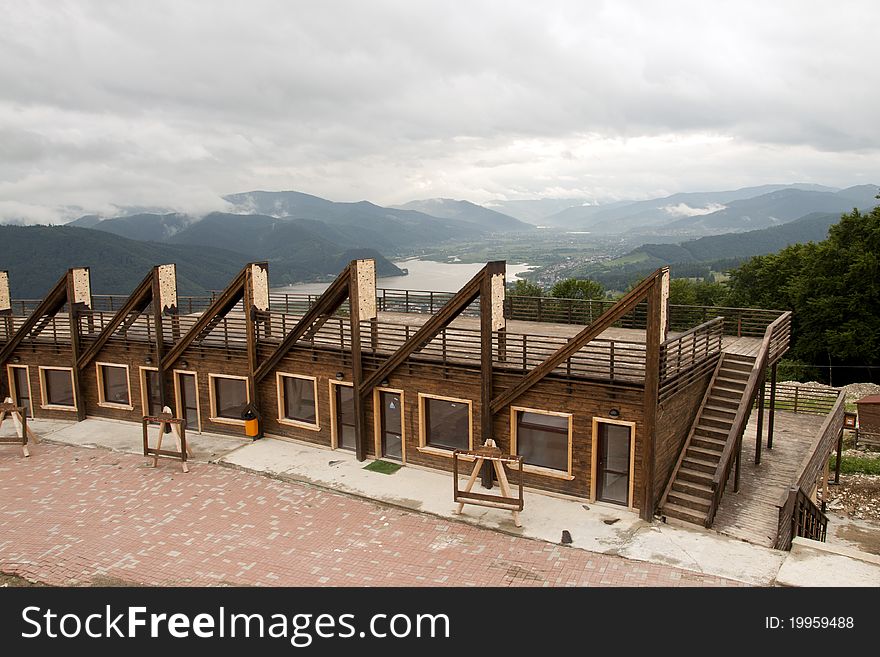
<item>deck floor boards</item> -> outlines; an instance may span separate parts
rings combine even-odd
[[[757,413],[752,413],[743,441],[740,486],[738,494],[733,492],[733,470],[718,509],[713,527],[717,532],[756,544],[773,547],[778,529],[778,506],[787,493],[799,467],[809,450],[825,418],[819,415],[797,414],[778,410],[775,416],[774,445],[772,450],[766,449],[767,423],[768,411],[765,411],[764,435],[761,464],[754,464]]]

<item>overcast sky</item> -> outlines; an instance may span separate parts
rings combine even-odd
[[[341,201],[370,200],[384,205],[437,196],[475,200],[576,197],[600,200],[650,197],[681,191],[724,189],[771,182],[813,182],[837,186],[880,182],[880,86],[878,82],[880,2],[866,1],[655,2],[418,0],[382,1],[118,1],[0,0],[0,217],[46,222],[92,211],[113,214],[115,205],[161,206],[197,213],[221,207],[220,194],[257,189],[294,189]]]

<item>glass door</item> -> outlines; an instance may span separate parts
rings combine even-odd
[[[403,417],[402,402],[400,393],[380,390],[379,397],[381,409],[380,426],[381,456],[388,458],[402,461],[402,421]]]
[[[11,367],[15,396],[15,402],[17,406],[26,408],[27,417],[33,417],[32,402],[30,396],[30,388],[28,380],[28,369],[24,367]]]
[[[178,392],[180,404],[186,423],[187,430],[200,432],[200,424],[197,383],[195,374],[187,373],[178,373]]]
[[[598,500],[629,506],[630,470],[631,426],[622,425],[605,422],[597,422],[598,444],[597,474],[596,495]]]
[[[355,412],[353,386],[334,385],[335,391],[335,419],[334,417],[338,448],[355,451],[356,447]]]

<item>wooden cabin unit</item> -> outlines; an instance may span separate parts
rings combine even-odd
[[[456,293],[377,290],[373,261],[352,261],[322,295],[270,294],[267,263],[249,263],[224,290],[205,297],[177,297],[174,265],[155,266],[129,297],[90,294],[87,269],[69,270],[42,301],[8,299],[0,310],[0,398],[9,392],[37,418],[81,419],[91,416],[138,422],[167,405],[187,421],[186,433],[211,432],[245,436],[241,412],[249,405],[259,413],[261,434],[353,453],[360,460],[381,458],[421,467],[451,472],[453,450],[478,448],[491,438],[503,452],[523,457],[523,483],[528,488],[631,509],[647,520],[659,515],[709,527],[729,478],[738,478],[743,432],[755,400],[764,403],[764,380],[775,391],[775,364],[788,347],[790,312],[668,305],[668,269],[658,269],[617,302],[506,296],[504,262],[490,262]]]

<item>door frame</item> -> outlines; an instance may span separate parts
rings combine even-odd
[[[29,365],[23,365],[7,364],[7,376],[10,383],[10,392],[14,403],[17,403],[18,391],[13,372],[14,369],[24,369],[26,374],[26,378],[28,386],[28,395],[30,402],[30,417],[35,418],[35,409],[34,398],[32,392],[32,386],[30,378]]]
[[[202,426],[198,375],[198,371],[173,369],[173,372],[176,409],[180,416],[185,418],[185,410],[183,407],[180,392],[181,387],[180,382],[180,374],[192,375],[195,377],[196,403],[196,407],[198,418],[198,427],[196,433],[202,433]],[[187,427],[188,431],[191,428]]]
[[[331,449],[339,449],[338,441],[337,416],[336,390],[335,386],[343,387],[353,387],[353,383],[339,380],[328,379],[329,388],[331,441]]]
[[[630,458],[629,467],[628,500],[625,508],[633,510],[635,467],[635,451],[636,423],[614,419],[594,416],[592,420],[591,470],[590,501],[597,503],[597,484],[598,462],[599,432],[599,425],[603,423],[630,427],[630,437],[629,454]]]
[[[374,445],[376,458],[386,458],[382,452],[381,437],[382,439],[382,419],[384,408],[381,403],[381,393],[385,392],[399,394],[401,406],[400,412],[401,422],[401,462],[406,464],[406,447],[405,394],[404,390],[385,387],[378,387],[373,389],[374,440]]]

